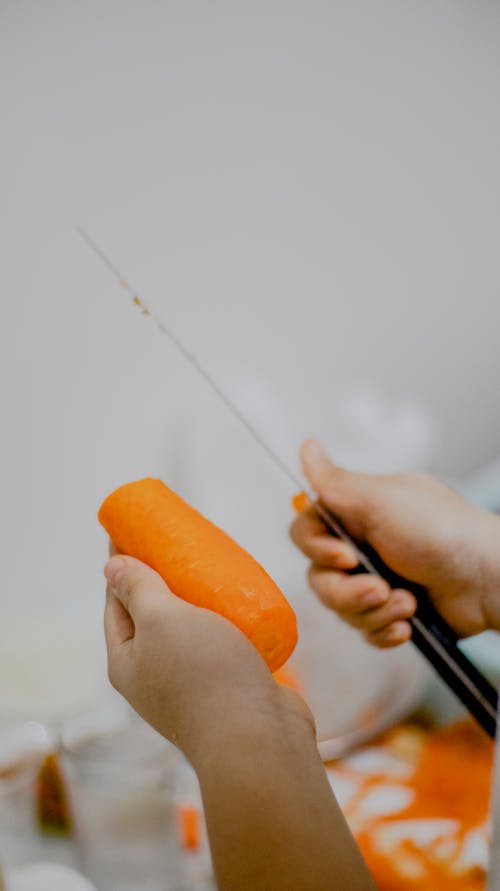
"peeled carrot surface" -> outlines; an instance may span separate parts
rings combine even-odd
[[[204,517],[158,479],[146,478],[120,487],[105,499],[99,511],[99,520],[119,550],[144,562],[160,574],[174,594],[193,604],[211,610],[227,618],[243,632],[259,651],[273,672],[280,668],[291,654],[297,641],[296,617],[294,612],[277,586],[264,569],[241,547],[223,531]]]

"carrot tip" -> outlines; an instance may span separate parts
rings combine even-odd
[[[294,495],[292,499],[292,505],[294,510],[298,513],[302,512],[309,504],[309,499],[307,494],[304,490]]]

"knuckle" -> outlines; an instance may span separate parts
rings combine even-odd
[[[314,564],[315,563],[311,563],[308,568],[306,573],[308,582],[310,586],[314,589],[316,588],[318,577],[318,570]]]
[[[339,612],[355,616],[362,622],[363,620],[363,615],[360,609],[360,602],[361,596],[358,590],[357,581],[348,578],[344,580],[344,585],[339,589],[337,597]]]
[[[411,593],[401,589],[393,591],[392,600],[392,604],[395,612],[407,614],[411,614],[415,611],[417,603],[415,597]]]
[[[292,541],[296,546],[301,547],[303,536],[301,531],[300,518],[296,518],[291,524],[289,528],[289,535]]]
[[[316,594],[322,603],[330,609],[340,614],[342,611],[339,607],[334,584],[326,582],[328,583],[320,586],[316,586],[315,591]]]

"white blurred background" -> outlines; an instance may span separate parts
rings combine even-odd
[[[353,2],[243,2],[188,0],[0,0],[1,387],[2,421],[1,456],[2,622],[10,622],[12,642],[30,625],[31,644],[48,660],[47,630],[57,620],[57,640],[75,653],[72,628],[100,644],[105,538],[95,519],[100,500],[117,485],[140,476],[159,475],[248,546],[292,596],[304,590],[302,561],[286,540],[291,488],[149,321],[141,317],[117,283],[75,234],[74,223],[85,225],[150,305],[174,328],[290,462],[304,436],[319,435],[336,458],[371,470],[423,466],[452,480],[463,480],[500,455],[499,247],[500,235],[500,13],[497,3],[459,0],[357,0]]]

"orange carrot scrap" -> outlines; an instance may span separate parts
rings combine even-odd
[[[410,802],[400,812],[364,820],[355,835],[379,891],[428,891],[432,888],[441,891],[485,891],[486,875],[484,866],[479,862],[469,861],[466,855],[468,839],[485,837],[490,802],[493,755],[493,743],[471,722],[465,721],[425,734],[419,730],[413,754],[414,768],[409,778],[400,780],[401,785],[413,792]],[[411,825],[435,820],[443,822],[443,838],[419,839],[411,835]],[[377,787],[377,778],[367,777],[365,784],[365,794],[370,795]],[[408,835],[391,834],[391,826],[408,827]],[[392,776],[382,781],[393,785],[398,781]],[[361,791],[358,806],[362,805],[363,795]]]
[[[99,511],[99,519],[119,551],[141,560],[157,571],[176,595],[193,604],[219,613],[238,627],[258,649],[272,671],[277,670],[290,656],[298,639],[295,613],[277,586],[267,573],[251,556],[223,531],[208,520],[159,480],[148,478],[121,486],[105,500]]]
[[[292,501],[292,505],[295,511],[298,513],[302,512],[309,504],[310,500],[306,492],[303,491],[293,496]]]
[[[185,805],[179,805],[177,809],[177,815],[180,843],[185,850],[194,851],[199,850],[201,843],[201,816],[199,811],[196,807]]]

